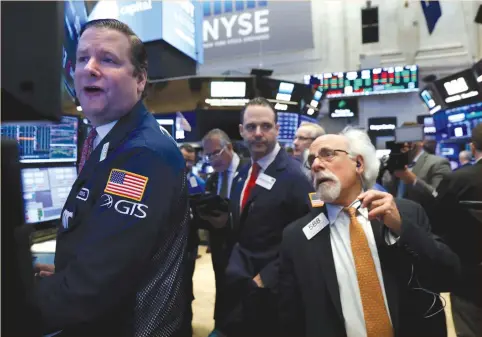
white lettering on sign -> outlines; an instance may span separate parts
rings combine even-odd
[[[450,96],[458,94],[467,91],[469,88],[464,78],[460,76],[460,78],[444,83],[444,86],[447,92]]]
[[[148,0],[144,1],[137,1],[133,4],[128,5],[120,7],[120,14],[125,15],[129,15],[133,16],[134,14],[152,9],[152,0]]]
[[[205,19],[203,23],[203,39],[206,47],[213,46],[208,44],[209,43],[219,41],[221,35],[222,37],[221,31],[225,33],[226,39],[230,39],[249,36],[269,33],[270,29],[269,24],[269,10],[267,9],[252,12],[248,12],[210,19]]]
[[[146,217],[146,211],[148,207],[147,205],[142,204],[129,201],[125,200],[120,200],[116,202],[115,206],[115,210],[120,213],[122,214],[134,216],[142,219]]]
[[[380,125],[370,125],[370,130],[378,131],[381,130],[393,130],[397,127],[395,125],[391,124],[382,124]]]

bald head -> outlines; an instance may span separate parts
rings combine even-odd
[[[465,164],[469,163],[472,157],[472,156],[471,152],[467,151],[461,151],[459,155],[459,161],[461,165],[465,165]]]

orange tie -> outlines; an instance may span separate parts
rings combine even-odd
[[[377,274],[375,266],[366,235],[361,225],[356,218],[356,208],[344,208],[349,215],[350,219],[350,233],[351,247],[354,259],[362,303],[367,333],[367,337],[393,337],[393,330],[385,304],[381,287]]]

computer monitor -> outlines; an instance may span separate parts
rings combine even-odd
[[[79,122],[77,117],[71,116],[64,116],[59,123],[33,122],[14,124],[1,124],[1,135],[9,138],[16,139],[19,144],[20,158],[20,163],[50,163],[73,162],[77,162],[77,156],[78,126]]]
[[[74,165],[65,166],[34,168],[23,168],[21,172],[23,187],[23,196],[25,207],[25,223],[32,224],[60,219],[61,213],[71,189],[77,177],[77,170]]]

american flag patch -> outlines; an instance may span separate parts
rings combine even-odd
[[[309,193],[309,197],[311,202],[312,207],[321,207],[325,204],[324,203],[318,196],[316,192],[311,192],[313,193]]]
[[[116,169],[112,169],[106,186],[104,192],[119,196],[126,197],[137,201],[141,201],[147,184],[148,178],[144,176],[132,173],[127,171]]]

